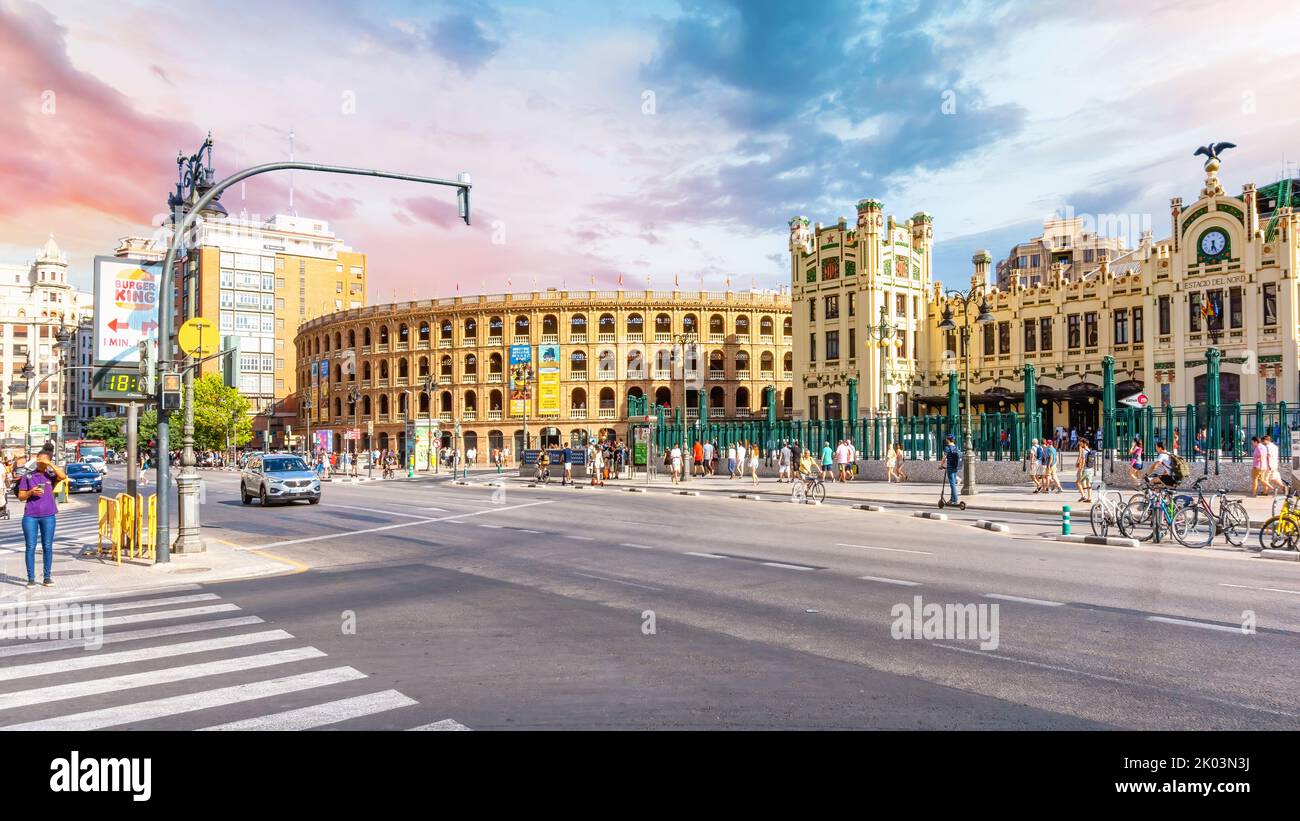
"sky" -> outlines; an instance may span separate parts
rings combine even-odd
[[[89,287],[94,254],[111,253],[121,236],[152,234],[176,180],[175,156],[194,152],[211,131],[217,176],[288,157],[291,130],[297,160],[445,177],[473,175],[473,226],[458,222],[451,189],[301,172],[292,179],[295,212],[324,219],[352,248],[369,254],[370,302],[541,287],[636,287],[774,288],[789,284],[788,220],[797,214],[829,225],[871,196],[902,221],[919,210],[934,215],[937,276],[956,285],[970,277],[972,253],[987,247],[998,260],[1058,210],[1113,223],[1114,214],[1165,237],[1170,197],[1195,198],[1204,176],[1194,149],[1212,141],[1234,141],[1220,176],[1230,194],[1247,182],[1267,185],[1300,160],[1299,4],[1253,0],[1090,0],[1086,2],[768,2],[764,0],[643,0],[639,3],[344,0],[252,2],[0,2],[0,263],[26,263],[52,232],[71,259],[74,282]],[[289,212],[289,174],[254,179],[222,195],[228,211],[262,217]]]

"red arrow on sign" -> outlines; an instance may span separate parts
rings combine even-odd
[[[112,319],[108,324],[109,328],[114,331],[127,330],[129,326],[125,323],[123,323],[116,319]]]
[[[142,324],[142,330],[146,332],[146,333],[150,331],[158,328],[158,324],[155,320],[154,322],[146,322]]]

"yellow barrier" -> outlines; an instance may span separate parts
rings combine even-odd
[[[119,566],[124,551],[128,558],[140,558],[155,559],[155,546],[152,528],[157,512],[156,494],[146,497],[139,495],[131,496],[123,493],[114,498],[100,497],[98,511],[98,548],[100,555],[109,555]]]
[[[98,510],[98,550],[101,555],[108,553],[120,564],[120,519],[116,500],[100,496]],[[109,543],[106,550],[105,539]]]

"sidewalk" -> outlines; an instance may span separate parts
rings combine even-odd
[[[257,552],[240,550],[209,537],[205,538],[206,552],[190,555],[173,554],[169,564],[155,564],[143,559],[123,559],[120,566],[107,557],[81,555],[85,549],[94,550],[97,543],[97,508],[94,502],[75,497],[59,507],[53,570],[54,587],[25,588],[26,576],[20,527],[17,516],[5,523],[0,532],[0,605],[16,601],[37,602],[100,596],[124,592],[146,592],[196,584],[286,573],[302,569],[301,565]],[[38,582],[41,571],[42,556],[39,547],[36,555]]]

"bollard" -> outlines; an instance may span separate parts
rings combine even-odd
[[[1070,536],[1071,514],[1071,509],[1069,505],[1062,505],[1062,535]]]

